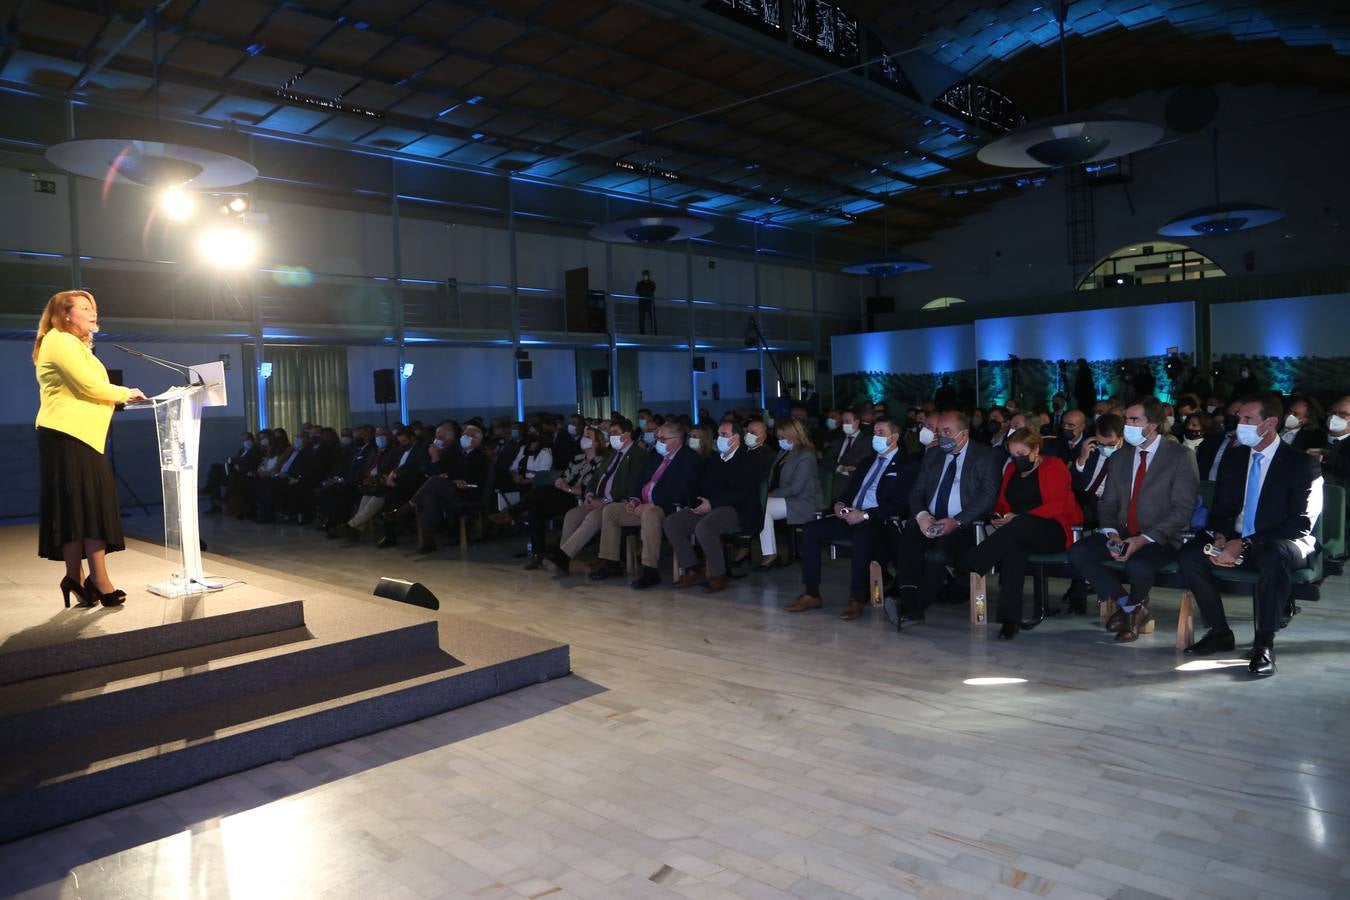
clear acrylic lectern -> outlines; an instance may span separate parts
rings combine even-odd
[[[175,597],[203,593],[221,587],[207,581],[203,576],[198,516],[198,482],[197,469],[202,411],[205,407],[226,405],[223,363],[217,362],[192,367],[194,385],[171,388],[135,406],[153,406],[159,446],[162,483],[166,556],[174,567],[167,580],[146,585],[150,592],[164,597]]]

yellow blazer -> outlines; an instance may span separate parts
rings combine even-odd
[[[66,433],[82,441],[100,453],[104,452],[108,427],[115,404],[126,402],[130,395],[130,389],[110,384],[106,369],[86,344],[73,335],[59,330],[51,330],[44,336],[35,366],[40,395],[40,406],[35,425]]]

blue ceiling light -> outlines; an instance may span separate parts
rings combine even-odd
[[[842,273],[851,274],[867,275],[880,279],[933,268],[931,263],[915,257],[899,255],[890,255],[866,259],[842,268]]]
[[[1224,203],[1194,209],[1173,219],[1157,230],[1159,235],[1174,237],[1223,236],[1264,226],[1285,218],[1285,212],[1272,207],[1249,203]]]

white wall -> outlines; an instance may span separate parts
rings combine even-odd
[[[1350,346],[1346,339],[1346,324],[1350,317],[1350,294],[1329,295],[1213,305],[1210,309],[1211,349],[1214,355],[1227,354],[1284,357],[1342,357],[1350,355]]]
[[[1182,354],[1195,351],[1194,306],[1191,302],[1130,307],[1086,310],[1076,312],[982,319],[974,323],[976,360],[1005,361],[1011,353],[1027,359],[1068,360],[1083,358],[1091,360],[1132,358],[1164,355],[1170,347],[1177,347]]]
[[[835,374],[842,375],[863,372],[885,372],[899,374],[937,374],[975,368],[975,326],[960,325],[898,331],[840,335],[832,337],[832,364]]]
[[[1350,196],[1350,173],[1343,164],[1344,147],[1350,144],[1350,116],[1326,111],[1340,105],[1340,99],[1309,89],[1224,85],[1219,119],[1222,199],[1283,207],[1289,218],[1264,228],[1220,238],[1196,238],[1184,242],[1215,260],[1230,274],[1244,273],[1244,253],[1255,253],[1255,271],[1261,273],[1344,265],[1345,238],[1338,226],[1349,213],[1345,199]],[[905,249],[935,264],[932,270],[904,275],[901,306],[910,310],[940,296],[958,296],[970,302],[1006,301],[1011,298],[1062,293],[1074,287],[1067,262],[1063,180],[1054,177],[1042,188],[1025,188],[927,241]],[[1158,239],[1157,228],[1190,209],[1214,202],[1210,131],[1135,154],[1132,183],[1094,189],[1096,248],[1099,259],[1123,247]],[[1148,93],[1113,107],[1150,121],[1164,122],[1165,94]]]

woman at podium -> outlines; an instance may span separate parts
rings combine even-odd
[[[40,407],[36,422],[40,461],[39,556],[65,562],[66,574],[59,585],[67,608],[72,592],[83,605],[119,606],[127,595],[113,586],[106,569],[106,553],[124,549],[120,510],[112,469],[103,451],[114,405],[145,397],[141,390],[111,385],[104,365],[92,354],[93,336],[98,331],[98,311],[93,296],[85,290],[60,291],[51,297],[40,319],[33,354],[40,395]],[[89,577],[82,581],[82,560],[89,559]]]

